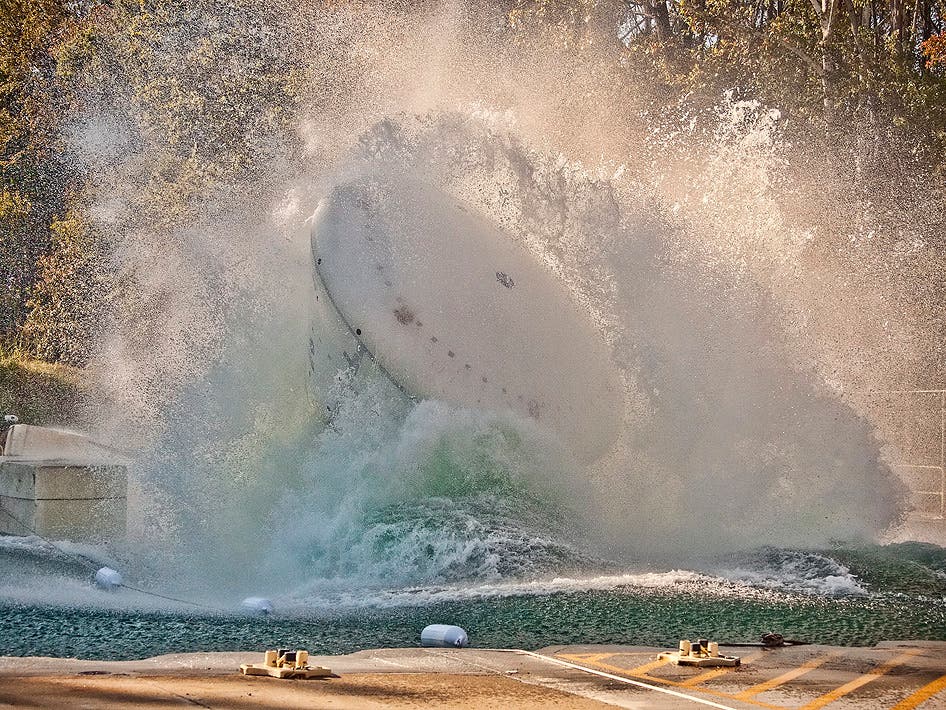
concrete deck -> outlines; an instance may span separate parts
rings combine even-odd
[[[721,647],[721,652],[742,656],[742,667],[707,670],[674,666],[655,658],[659,649],[616,646],[576,646],[547,648],[537,653],[478,649],[381,649],[334,657],[312,657],[311,664],[328,666],[341,677],[326,680],[292,681],[238,675],[239,663],[256,661],[262,652],[183,654],[129,662],[107,662],[30,658],[0,658],[0,707],[166,708],[188,706],[242,709],[288,707],[327,708],[575,708],[579,710],[614,707],[667,709],[711,707],[738,710],[767,708],[931,710],[946,707],[946,642],[889,642],[870,648],[804,646],[775,649]]]

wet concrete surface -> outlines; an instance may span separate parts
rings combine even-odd
[[[836,709],[871,708],[901,710],[946,708],[946,643],[899,641],[858,648],[810,645],[764,649],[760,647],[721,647],[721,653],[742,657],[737,668],[704,669],[679,666],[655,657],[661,649],[623,646],[582,646],[550,647],[537,652],[479,649],[379,649],[332,657],[311,657],[310,664],[330,667],[339,677],[326,680],[296,681],[244,677],[236,671],[241,663],[261,661],[262,651],[170,655],[136,661],[111,662],[37,658],[0,658],[0,707],[211,707],[254,708],[282,707],[345,708],[473,707],[480,708],[653,708],[658,709],[712,707],[739,710],[751,708]]]

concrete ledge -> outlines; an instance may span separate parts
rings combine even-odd
[[[32,462],[1,460],[0,465],[0,533],[18,535],[36,534],[46,537],[79,541],[97,541],[113,539],[125,535],[127,500],[127,472],[123,465],[82,465],[60,461]]]
[[[127,460],[121,452],[93,441],[84,433],[70,430],[23,424],[15,424],[7,431],[2,444],[4,458],[18,458],[30,461],[62,459],[78,463],[95,463],[112,462],[118,464],[126,464]]]
[[[294,681],[240,676],[238,665],[256,660],[262,652],[174,654],[136,661],[108,662],[42,658],[0,658],[0,704],[35,707],[178,707],[184,702],[205,707],[263,708],[286,707],[403,708],[552,708],[589,710],[610,707],[662,710],[709,707],[726,710],[755,710],[761,708],[841,708],[874,709],[943,707],[946,702],[946,642],[898,641],[867,647],[798,646],[770,649],[723,648],[743,655],[742,667],[707,670],[674,666],[656,659],[657,652],[664,649],[622,646],[584,646],[554,647],[538,653],[517,650],[412,648],[367,650],[344,656],[311,656],[309,663],[327,667],[342,677],[328,680]]]
[[[72,464],[60,461],[26,462],[8,460],[0,462],[0,496],[41,500],[125,498],[127,489],[125,467],[114,465],[86,465]]]

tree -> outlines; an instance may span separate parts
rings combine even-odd
[[[81,365],[88,361],[92,344],[101,324],[102,315],[107,312],[112,286],[108,268],[109,256],[103,242],[83,217],[80,205],[69,209],[64,216],[53,221],[50,227],[52,237],[49,249],[39,259],[36,265],[36,281],[27,304],[29,311],[23,327],[23,340],[29,352],[45,360]]]
[[[264,165],[282,149],[291,130],[303,78],[294,67],[279,16],[265,5],[249,0],[175,2],[160,0],[144,3],[133,0],[116,0],[107,16],[99,22],[97,85],[109,88],[101,102],[110,103],[113,114],[128,114],[136,151],[149,156],[137,171],[123,176],[140,186],[139,214],[146,222],[168,226],[188,222],[206,199],[219,196],[221,191],[260,177]]]
[[[923,55],[926,59],[926,67],[931,70],[935,71],[940,70],[946,70],[946,32],[942,32],[926,39],[921,46]]]
[[[0,342],[15,343],[27,312],[26,304],[35,278],[35,263],[49,245],[49,225],[63,208],[62,193],[70,178],[68,167],[61,161],[56,144],[62,104],[55,81],[56,71],[55,49],[63,28],[71,19],[65,3],[48,0],[4,0],[0,12],[0,284]]]

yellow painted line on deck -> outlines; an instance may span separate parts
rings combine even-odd
[[[608,653],[576,654],[554,654],[558,657],[574,661],[578,661],[592,663],[596,663],[606,658],[609,658],[618,654],[610,652]]]
[[[668,663],[670,659],[658,659],[630,669],[602,662],[606,659],[617,655],[627,655],[616,653],[607,653],[605,654],[556,654],[557,656],[565,659],[587,663],[603,669],[627,675],[648,678],[652,680],[662,680],[657,678],[651,678],[645,674],[649,671]]]
[[[624,671],[630,675],[645,675],[650,671],[665,665],[670,662],[670,658],[665,658],[661,659],[658,659],[631,669]]]
[[[798,710],[816,710],[823,707],[869,683],[887,673],[894,668],[908,661],[915,656],[922,652],[920,648],[903,653],[875,668],[869,672],[847,683],[803,706]]]
[[[686,682],[648,675],[647,672],[670,662],[670,659],[659,659],[632,669],[617,666],[603,662],[603,658],[622,654],[613,653],[609,654],[586,654],[580,656],[585,662],[599,669],[634,677],[645,681],[682,688],[689,688]],[[696,688],[700,692],[730,700],[739,700],[735,695],[708,688]],[[782,706],[778,706],[750,699],[745,701],[753,705],[771,710],[787,710]],[[579,658],[579,654],[555,654],[562,658]],[[760,653],[747,658],[746,661],[755,660],[764,654]],[[600,655],[602,659],[588,660],[595,655]],[[729,671],[734,669],[730,668],[716,669]],[[708,675],[705,673],[695,678]]]
[[[517,649],[510,652],[529,656],[550,663],[572,668],[620,682],[644,688],[703,705],[711,706],[720,710],[738,710],[729,706],[720,704],[708,699],[641,682],[633,679],[582,666],[553,656],[546,656],[533,652]],[[783,707],[776,710],[785,710]]]
[[[840,655],[840,652],[834,652],[810,660],[805,663],[774,678],[751,687],[735,695],[736,699],[746,700],[789,682],[819,667],[829,660]]]
[[[684,687],[692,687],[704,683],[733,671],[741,666],[723,667],[716,668],[680,682],[680,685]],[[760,652],[744,658],[740,661],[743,666],[755,661],[764,655],[764,652]]]
[[[895,705],[891,710],[912,710],[941,691],[946,689],[946,674],[928,684]]]

